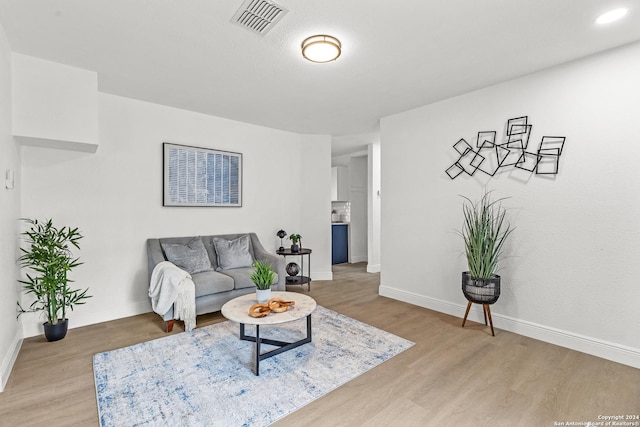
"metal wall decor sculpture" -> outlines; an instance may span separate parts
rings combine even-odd
[[[475,147],[470,144],[464,139],[460,139],[453,146],[459,157],[445,172],[453,180],[464,172],[471,177],[478,171],[493,177],[499,170],[510,166],[539,175],[554,175],[558,173],[560,156],[564,147],[565,137],[561,136],[543,136],[537,151],[529,150],[530,139],[533,126],[528,122],[528,116],[512,118],[507,121],[505,140],[499,144],[496,140],[497,131],[478,131]]]

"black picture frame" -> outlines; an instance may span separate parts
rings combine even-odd
[[[164,142],[163,147],[163,206],[180,207],[242,207],[242,187],[243,165],[241,153]]]

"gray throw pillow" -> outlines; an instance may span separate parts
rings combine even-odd
[[[218,271],[244,267],[251,267],[253,263],[253,260],[249,250],[250,240],[250,235],[245,235],[233,240],[227,240],[223,238],[213,237],[213,242],[217,256],[218,267]]]
[[[213,268],[205,247],[200,237],[196,237],[186,244],[168,243],[161,243],[167,259],[178,267],[186,271],[190,274],[213,270]]]

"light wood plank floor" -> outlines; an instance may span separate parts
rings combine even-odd
[[[296,426],[552,426],[569,421],[598,421],[598,415],[640,414],[640,370],[500,330],[492,337],[487,327],[471,322],[462,330],[461,319],[378,296],[379,275],[366,273],[364,264],[335,266],[333,281],[313,281],[311,294],[321,305],[413,341],[415,346],[274,424],[279,427]],[[0,426],[98,426],[92,366],[93,354],[164,336],[159,316],[151,313],[70,330],[65,340],[49,344],[40,337],[26,339],[6,388],[0,395]],[[198,327],[225,320],[217,313],[198,317]],[[305,292],[299,287],[290,287],[290,291]],[[173,333],[182,332],[181,325],[176,325]]]

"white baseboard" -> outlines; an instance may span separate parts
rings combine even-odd
[[[11,343],[7,353],[5,354],[1,364],[0,365],[0,392],[4,391],[4,389],[8,381],[8,379],[16,360],[23,341],[22,336],[21,330],[18,328]]]
[[[73,311],[66,313],[69,320],[69,329],[71,329],[122,318],[149,312],[151,311],[151,305],[149,300],[129,304],[125,307],[111,307],[108,309],[88,311]],[[44,333],[42,323],[46,320],[41,315],[21,315],[22,325],[22,333],[25,338],[41,335]],[[92,301],[88,300],[86,307],[90,305]]]
[[[367,255],[356,255],[350,257],[350,263],[366,262],[367,260]]]
[[[333,280],[333,274],[331,271],[327,272],[319,272],[315,271],[311,273],[311,277],[313,281],[321,281],[328,280],[326,281]]]
[[[379,273],[381,270],[381,265],[379,264],[367,264],[367,269],[365,270],[369,273]]]
[[[640,369],[640,349],[630,347],[578,334],[499,314],[492,311],[492,316],[494,327],[539,340],[585,353]],[[379,291],[380,295],[462,318],[466,309],[466,304],[458,304],[421,295],[386,286],[380,286]],[[474,303],[467,319],[484,324],[484,318],[480,305]]]

